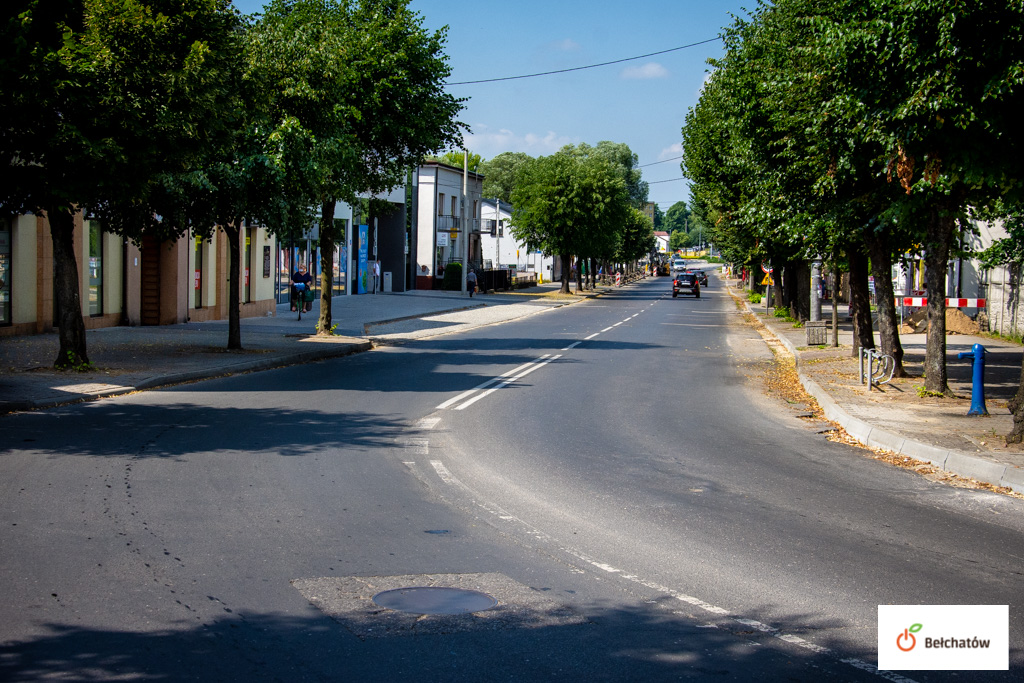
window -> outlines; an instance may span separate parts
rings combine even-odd
[[[5,218],[0,218],[0,325],[6,326],[12,324],[11,284],[12,274],[11,266],[12,262],[12,231],[10,221]]]
[[[252,248],[252,244],[255,228],[248,227],[244,229],[244,242],[242,260],[243,274],[243,303],[250,303],[252,300],[252,289],[250,273],[251,268]]]
[[[451,198],[451,215],[454,216],[460,215],[457,212],[457,198],[453,195]]]
[[[443,210],[444,212],[444,203],[445,197],[444,193],[440,193],[438,203],[438,215],[440,216],[444,215]]]
[[[197,235],[194,239],[194,309],[202,309],[202,273],[203,255],[202,238]]]
[[[101,223],[96,220],[87,220],[89,239],[89,253],[88,257],[89,279],[89,288],[88,295],[90,316],[101,316],[103,312],[103,234]]]

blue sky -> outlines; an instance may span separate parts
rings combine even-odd
[[[642,169],[650,187],[650,198],[664,210],[677,200],[688,200],[687,184],[681,178],[678,160],[664,161],[681,155],[681,130],[687,110],[696,103],[706,72],[706,59],[721,55],[721,42],[716,42],[626,63],[543,77],[448,87],[453,95],[470,98],[460,118],[471,127],[466,146],[488,159],[504,151],[521,151],[536,157],[553,153],[565,144],[609,140],[628,143],[643,165],[666,161]],[[450,82],[497,78],[577,67],[656,52],[714,38],[731,22],[730,13],[744,13],[743,7],[754,3],[677,0],[635,0],[631,2],[585,2],[574,0],[522,0],[502,4],[463,0],[412,0],[411,6],[423,16],[424,25],[433,30],[448,25],[447,50],[452,71]],[[258,12],[264,0],[236,0],[235,5],[244,13]]]

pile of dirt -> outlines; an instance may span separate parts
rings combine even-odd
[[[957,308],[947,308],[945,312],[946,316],[946,334],[978,335],[981,331],[981,325],[977,321],[972,319]],[[926,333],[928,326],[926,309],[921,309],[909,317],[905,318],[900,328],[900,334]]]
[[[927,309],[921,309],[910,316],[904,319],[899,331],[902,334],[909,334],[922,333],[926,332],[928,324],[927,319]]]

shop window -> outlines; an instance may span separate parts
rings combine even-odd
[[[12,324],[11,282],[12,276],[12,229],[10,221],[5,218],[0,218],[0,326],[7,326]]]
[[[95,219],[86,221],[88,225],[89,245],[88,263],[89,275],[89,286],[88,290],[89,312],[90,316],[101,316],[103,312],[103,233],[101,223]]]

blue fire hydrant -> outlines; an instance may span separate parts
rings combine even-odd
[[[967,415],[989,415],[985,403],[984,388],[985,348],[980,344],[974,344],[971,352],[959,352],[958,359],[973,358],[973,369],[972,398],[971,407]]]

